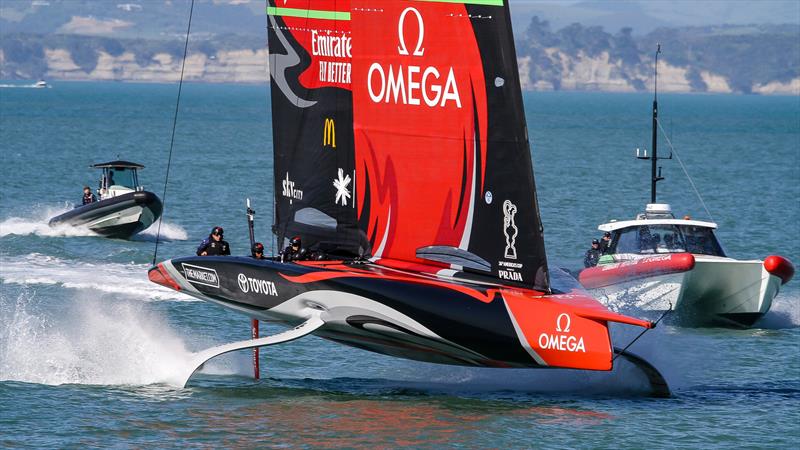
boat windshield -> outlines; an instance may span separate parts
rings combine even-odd
[[[138,185],[138,177],[135,169],[127,167],[111,167],[104,169],[104,180],[103,187],[111,189],[113,186],[129,188],[135,190]]]
[[[693,225],[677,225],[661,224],[659,225],[647,225],[630,227],[616,231],[612,242],[612,253],[654,254],[687,252],[691,253],[725,257],[724,251],[715,236],[712,228]]]

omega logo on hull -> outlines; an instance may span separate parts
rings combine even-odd
[[[538,340],[539,347],[543,349],[573,352],[586,352],[585,345],[583,337],[577,337],[566,334],[555,334],[541,333]],[[571,317],[566,313],[562,313],[557,317],[556,324],[556,333],[569,333],[571,326]]]

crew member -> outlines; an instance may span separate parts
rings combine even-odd
[[[209,236],[205,239],[202,242],[198,248],[196,254],[199,256],[217,256],[221,255],[223,256],[230,255],[230,251],[229,244],[223,239],[224,235],[224,231],[222,227],[215,226],[212,230]]]
[[[607,231],[606,231],[600,241],[599,249],[600,249],[602,255],[604,255],[610,252],[611,237],[611,233]]]
[[[281,253],[281,262],[298,261],[307,259],[307,250],[302,247],[302,242],[300,236],[293,236],[290,241],[290,245],[285,248]]]
[[[263,253],[264,253],[264,247],[262,243],[258,242],[256,242],[252,247],[252,257],[256,259],[266,259]]]
[[[584,260],[584,265],[586,268],[593,267],[597,265],[601,254],[599,247],[600,247],[600,243],[597,239],[593,239],[591,248],[586,252]]]
[[[97,200],[96,196],[92,193],[90,188],[88,186],[84,186],[83,191],[83,193],[82,204],[85,205],[96,202]]]

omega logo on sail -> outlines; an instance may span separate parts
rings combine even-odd
[[[449,101],[454,102],[457,108],[462,107],[458,88],[452,67],[447,68],[445,79],[442,83],[443,73],[433,66],[422,67],[418,65],[399,65],[395,68],[391,63],[386,69],[378,62],[373,62],[368,71],[367,86],[371,100],[375,103],[390,103],[409,105],[422,105],[421,101],[429,107],[445,107]],[[425,29],[421,13],[415,7],[408,7],[399,15],[398,26],[398,54],[407,56],[422,57],[425,50],[423,46]],[[418,26],[418,34],[416,38],[416,43],[410,55],[406,42],[415,42],[404,35],[404,26],[406,18],[411,15],[416,18]]]
[[[577,338],[574,336],[566,334],[555,334],[541,333],[538,340],[539,347],[543,349],[563,351],[574,352],[586,352],[584,341],[583,337]],[[562,313],[557,317],[556,324],[556,333],[569,333],[571,326],[571,317],[566,313]]]

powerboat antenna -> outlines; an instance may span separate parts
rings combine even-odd
[[[651,203],[657,203],[657,182],[665,179],[661,174],[661,167],[658,166],[658,159],[672,159],[672,154],[666,158],[658,158],[657,151],[658,110],[657,93],[657,73],[658,56],[661,52],[659,43],[655,54],[654,75],[654,97],[652,109],[652,147],[650,157],[645,149],[643,156],[639,154],[639,148],[636,155],[637,159],[651,160]]]
[[[652,144],[651,167],[651,203],[656,203],[656,183],[664,178],[660,176],[660,170],[657,171],[657,125],[658,106],[657,99],[657,72],[658,56],[661,51],[659,42],[655,55],[654,74],[654,97],[653,104],[652,127]]]

